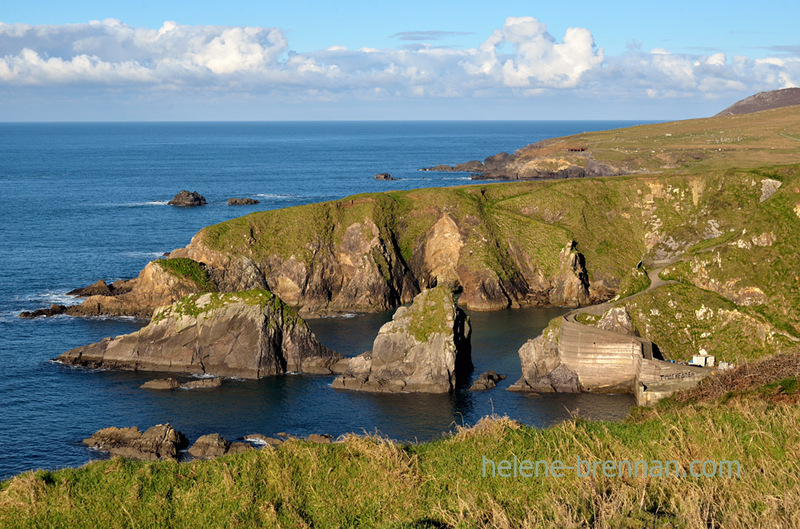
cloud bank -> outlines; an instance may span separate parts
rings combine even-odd
[[[634,45],[623,55],[606,56],[588,28],[569,28],[559,40],[548,32],[546,25],[532,17],[510,18],[475,48],[459,49],[422,43],[458,32],[409,32],[395,35],[398,39],[420,41],[397,49],[364,48],[352,51],[339,45],[308,53],[295,53],[281,28],[204,26],[188,26],[166,21],[160,29],[135,28],[113,19],[82,24],[48,25],[0,24],[0,87],[90,87],[111,90],[221,91],[317,98],[468,97],[528,97],[544,93],[573,92],[598,96],[634,94],[651,98],[713,96],[730,92],[749,92],[800,85],[800,56],[785,46],[773,57],[756,59],[719,53],[699,54],[676,54],[659,49],[646,52]]]

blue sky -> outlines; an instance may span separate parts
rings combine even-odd
[[[11,1],[0,12],[0,121],[53,120],[382,119],[676,119],[709,115],[754,92],[800,85],[800,2],[648,2],[438,1],[241,1],[67,1]]]

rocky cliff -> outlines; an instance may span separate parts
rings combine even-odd
[[[86,367],[217,375],[254,379],[289,372],[332,373],[341,356],[320,344],[298,314],[269,291],[255,290],[238,293],[191,295],[156,311],[149,325],[134,333],[105,339],[97,343],[73,349],[62,354],[56,360],[66,364]]]
[[[472,370],[470,337],[471,331],[468,317],[456,306],[450,287],[440,286],[424,291],[415,297],[411,306],[398,308],[391,321],[382,326],[371,351],[349,360],[345,372],[332,383],[333,388],[379,392],[408,392],[447,393],[464,384]]]

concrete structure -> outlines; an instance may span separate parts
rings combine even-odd
[[[562,325],[558,346],[558,352],[561,364],[577,375],[583,391],[597,393],[634,393],[640,405],[652,404],[676,391],[692,387],[705,377],[713,373],[712,369],[662,361],[659,357],[657,348],[650,341],[637,337],[600,329],[575,322],[566,317]]]

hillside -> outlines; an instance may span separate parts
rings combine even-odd
[[[785,107],[789,106],[800,105],[800,88],[796,87],[758,93],[739,101],[717,114],[715,116],[723,116],[744,114]]]
[[[798,143],[800,139],[800,105],[751,114],[746,114],[671,122],[589,133],[545,140],[522,148],[510,155],[489,157],[482,168],[473,164],[467,170],[478,173],[480,178],[516,180],[630,174],[688,174],[731,167],[752,168],[768,165],[794,163],[798,162]]]

